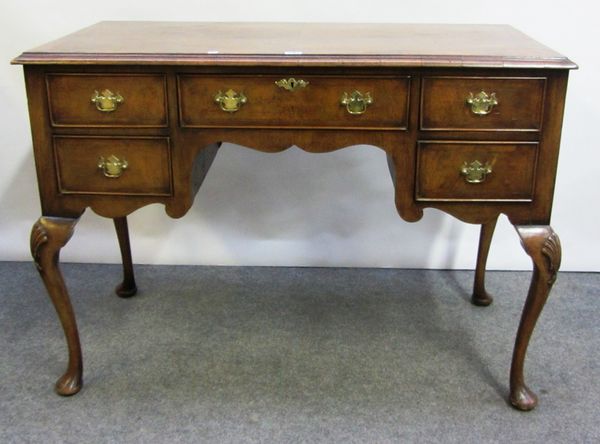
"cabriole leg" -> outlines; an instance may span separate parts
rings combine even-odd
[[[493,235],[497,221],[497,217],[493,219],[493,220],[481,225],[477,259],[473,291],[471,300],[474,305],[481,306],[487,306],[491,304],[493,300],[492,296],[485,290],[485,276],[487,259]]]
[[[533,331],[557,275],[561,259],[561,247],[559,237],[550,226],[515,226],[525,250],[532,259],[533,263],[533,273],[528,295],[526,300],[517,334],[513,356],[510,377],[510,403],[518,409],[526,411],[534,408],[537,404],[537,397],[524,383],[524,361],[528,345]]]
[[[127,217],[113,218],[122,257],[123,273],[123,281],[116,287],[115,291],[118,296],[125,298],[135,295],[137,291],[134,275],[128,228]]]
[[[51,217],[40,217],[33,226],[31,234],[31,253],[52,302],[56,310],[64,331],[68,347],[69,357],[67,369],[57,382],[55,387],[58,394],[66,396],[76,394],[82,387],[82,357],[79,337],[75,317],[68,293],[59,266],[59,256],[61,248],[66,244],[71,237],[78,219]]]

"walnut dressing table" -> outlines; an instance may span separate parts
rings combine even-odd
[[[59,254],[86,208],[114,220],[123,260],[124,280],[115,291],[124,298],[136,293],[126,216],[144,205],[162,203],[170,217],[182,217],[188,210],[222,142],[231,142],[266,152],[277,152],[295,145],[310,153],[328,152],[357,144],[375,145],[386,153],[395,192],[395,206],[403,220],[418,221],[427,207],[436,208],[481,228],[472,302],[483,307],[493,301],[484,286],[485,263],[498,215],[507,215],[533,262],[533,276],[518,329],[510,374],[510,403],[520,410],[530,410],[538,403],[535,395],[524,383],[524,359],[532,331],[556,277],[561,257],[560,239],[549,226],[568,73],[576,65],[509,26],[448,25],[103,22],[22,54],[12,62],[24,67],[42,214],[31,233],[31,252],[64,329],[69,353],[67,370],[55,386],[60,395],[73,395],[82,387],[82,357],[75,317],[59,266]]]

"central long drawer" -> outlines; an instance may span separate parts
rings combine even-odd
[[[407,129],[410,77],[312,76],[289,77],[268,75],[219,75],[180,74],[178,80],[180,125],[184,127],[232,127],[236,128],[261,127],[318,128]]]

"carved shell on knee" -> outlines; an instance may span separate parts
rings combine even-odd
[[[552,231],[546,239],[542,248],[542,253],[546,258],[548,262],[548,268],[550,276],[548,281],[548,285],[552,285],[556,279],[558,270],[560,266],[561,258],[561,246],[559,238],[557,234]]]
[[[38,271],[42,271],[42,267],[40,261],[40,252],[41,248],[44,244],[48,242],[48,235],[46,230],[44,226],[38,221],[34,225],[32,229],[30,241],[30,247],[32,256],[35,264]]]

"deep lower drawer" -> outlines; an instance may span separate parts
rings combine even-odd
[[[167,117],[166,80],[164,75],[138,74],[62,74],[48,74],[46,78],[52,126],[58,127],[81,126],[104,127],[167,127]]]
[[[375,128],[406,129],[408,120],[409,77],[361,77],[299,76],[295,78],[280,76],[237,76],[179,75],[178,79],[180,124],[184,127],[276,127],[354,128]]]
[[[418,143],[416,193],[416,200],[424,201],[531,201],[533,197],[538,146],[538,142],[464,142],[428,141]]]
[[[545,78],[510,78],[488,77],[424,77],[422,81],[421,114],[421,130],[506,131],[539,131],[541,127],[545,85]]]
[[[172,195],[171,162],[169,139],[164,137],[98,137],[54,136],[55,159],[60,192],[64,194],[144,195],[159,196]]]

